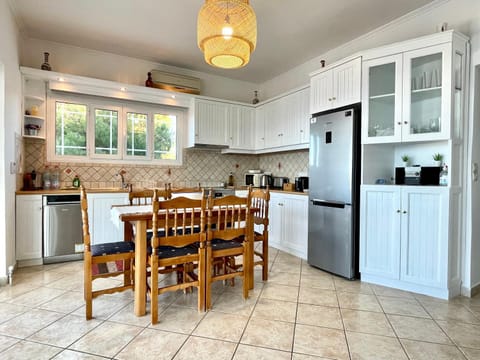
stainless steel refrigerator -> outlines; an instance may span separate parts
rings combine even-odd
[[[309,171],[309,208],[308,263],[323,270],[350,279],[358,278],[359,199],[360,169],[360,104],[355,104],[347,107],[317,114],[311,119],[310,130]]]

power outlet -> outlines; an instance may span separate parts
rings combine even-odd
[[[17,172],[17,166],[16,162],[12,161],[10,163],[10,174],[16,174]]]

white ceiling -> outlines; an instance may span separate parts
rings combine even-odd
[[[28,37],[52,41],[124,55],[170,65],[256,83],[261,83],[380,26],[433,1],[430,0],[251,0],[250,3],[256,13],[258,32],[257,47],[248,65],[242,69],[230,70],[216,69],[206,64],[196,42],[196,30],[197,14],[204,1],[198,0],[9,0],[21,32]]]

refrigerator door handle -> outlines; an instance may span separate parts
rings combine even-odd
[[[345,208],[345,206],[350,206],[352,205],[347,203],[336,201],[325,200],[317,199],[312,199],[311,201],[314,206],[330,207],[335,208]]]

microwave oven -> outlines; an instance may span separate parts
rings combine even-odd
[[[262,179],[264,175],[263,173],[246,173],[245,176],[245,185],[249,186],[250,185],[253,187],[261,187],[262,183]]]

